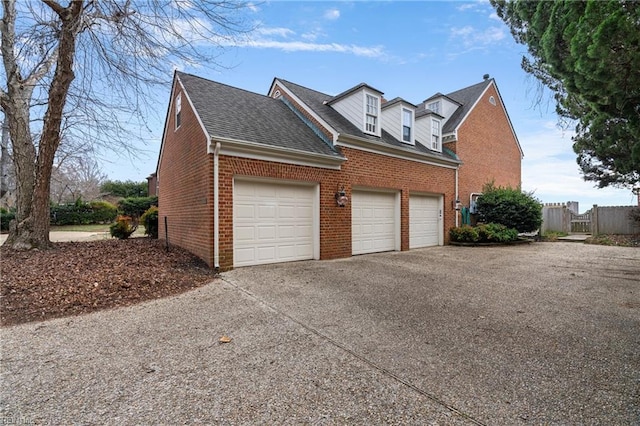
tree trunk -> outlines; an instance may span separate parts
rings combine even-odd
[[[22,81],[18,72],[9,76],[7,85],[10,100],[4,113],[9,119],[9,127],[14,150],[14,162],[18,184],[16,189],[17,201],[16,220],[12,222],[6,244],[16,249],[24,250],[36,248],[45,249],[51,245],[49,238],[50,220],[49,204],[51,176],[55,154],[60,143],[60,131],[63,112],[69,88],[74,77],[73,68],[79,21],[83,5],[83,1],[73,1],[65,8],[50,0],[44,1],[60,17],[61,24],[55,69],[49,90],[48,103],[37,153],[31,136],[29,124],[29,105],[34,83]]]

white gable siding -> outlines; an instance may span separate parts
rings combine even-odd
[[[393,137],[406,144],[415,145],[416,133],[415,107],[401,102],[394,103],[394,105],[384,108],[382,112],[382,128],[393,136]],[[404,108],[412,111],[411,136],[411,141],[409,142],[403,140],[403,121],[402,112]]]
[[[365,106],[364,90],[355,92],[331,105],[336,111],[346,118],[360,130],[364,130],[364,104]]]
[[[382,112],[382,128],[389,133],[398,140],[402,140],[401,127],[402,129],[401,107],[401,103],[397,103],[391,107],[385,108]]]
[[[415,119],[415,132],[416,140],[426,147],[431,147],[431,120],[430,115],[424,115]]]
[[[460,106],[456,103],[452,102],[445,98],[440,98],[441,106],[441,111],[440,115],[444,116],[443,125],[447,121]]]

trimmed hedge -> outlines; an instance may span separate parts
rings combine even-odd
[[[117,215],[117,208],[112,204],[105,201],[97,201],[86,203],[79,201],[73,204],[55,205],[50,206],[50,223],[57,226],[68,225],[79,225],[103,223],[108,223],[113,221]]]
[[[153,206],[158,206],[158,199],[157,195],[152,197],[131,197],[123,199],[118,202],[118,207],[120,212],[124,215],[129,216],[135,220],[139,218],[148,210]]]
[[[512,228],[508,228],[503,225],[495,223],[490,223],[486,224],[482,224],[475,227],[468,225],[464,225],[460,227],[455,227],[450,229],[449,233],[451,241],[455,242],[474,243],[499,243],[517,241],[518,239],[518,231]]]

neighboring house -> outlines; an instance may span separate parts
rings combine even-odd
[[[267,97],[184,73],[175,72],[157,170],[160,236],[195,253],[213,267],[225,270],[240,266],[309,259],[333,259],[359,254],[441,245],[448,242],[448,229],[456,225],[458,213],[454,210],[457,188],[463,195],[481,190],[483,183],[494,178],[497,184],[519,185],[521,152],[493,80],[484,81],[482,90],[468,88],[436,99],[443,102],[441,111],[430,110],[427,104],[416,105],[399,98],[385,101],[381,91],[362,83],[334,97],[278,78],[274,79]],[[457,186],[467,172],[466,186]],[[462,153],[472,156],[468,167]],[[476,99],[462,96],[467,89]],[[458,124],[447,126],[454,118]]]
[[[157,196],[157,173],[155,172],[151,174],[145,179],[147,179],[148,193],[147,193],[149,197],[153,196]]]

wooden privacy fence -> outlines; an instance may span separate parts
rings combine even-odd
[[[600,207],[596,205],[591,209],[585,213],[579,214],[573,209],[563,203],[551,203],[543,205],[543,223],[541,229],[542,233],[551,231],[569,233],[590,233],[594,235],[603,234],[634,234],[640,232],[639,224],[633,220],[630,216],[631,211],[638,208],[633,206]]]

